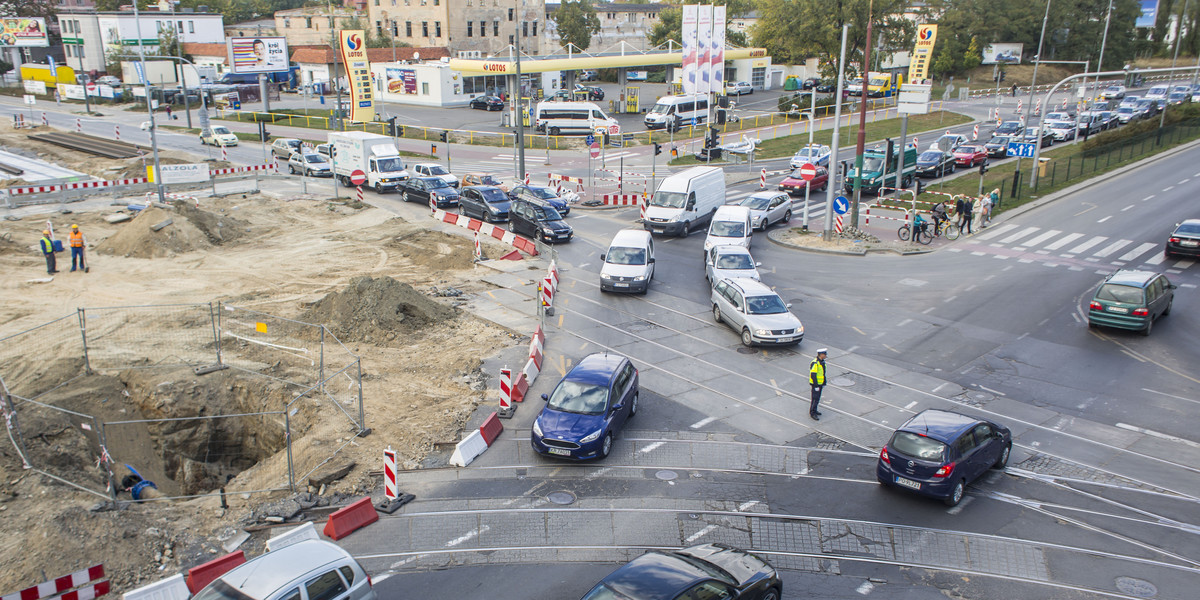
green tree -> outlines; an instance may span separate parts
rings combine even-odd
[[[659,20],[646,35],[652,47],[664,44],[669,40],[673,40],[678,44],[682,42],[682,10],[677,4],[659,11]],[[743,32],[731,31],[729,25],[733,18],[745,16],[755,9],[755,0],[714,0],[712,4],[726,6],[726,41],[731,44],[744,47],[748,44],[746,36]]]
[[[751,32],[752,43],[767,49],[774,62],[784,64],[798,64],[812,57],[818,58],[822,75],[831,78],[837,75],[842,25],[849,23],[846,73],[847,77],[855,76],[861,68],[870,0],[842,0],[832,3],[825,0],[761,0],[759,7],[760,19]],[[906,0],[874,0],[871,15],[875,48],[911,48],[915,32],[915,24],[902,16],[907,4]]]
[[[970,41],[966,50],[962,57],[962,69],[969,70],[979,66],[982,61],[982,55],[976,37],[973,36]]]
[[[570,44],[581,50],[586,50],[590,45],[591,37],[600,31],[601,27],[600,22],[594,8],[588,0],[563,0],[553,17],[563,48]]]

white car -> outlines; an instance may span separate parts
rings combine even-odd
[[[712,286],[723,279],[736,278],[746,278],[760,281],[760,275],[757,269],[762,263],[755,262],[749,251],[745,247],[723,245],[712,247],[706,255],[705,266],[705,273],[706,279]]]
[[[217,125],[212,127],[208,130],[201,133],[200,138],[202,145],[226,146],[237,146],[239,142],[238,138],[227,127]]]
[[[1076,124],[1072,121],[1065,121],[1059,120],[1057,121],[1047,121],[1046,126],[1049,131],[1054,135],[1055,141],[1066,141],[1076,139],[1077,129]]]
[[[803,147],[794,154],[790,162],[791,167],[794,169],[800,168],[804,163],[811,163],[817,166],[827,166],[831,155],[831,146],[814,144],[815,145]]]
[[[742,345],[768,344],[795,345],[803,341],[804,329],[799,319],[789,311],[790,305],[786,304],[778,294],[760,282],[746,278],[722,279],[713,287],[711,298],[713,318],[719,323],[724,322],[740,333]]]
[[[1105,99],[1124,99],[1127,89],[1122,85],[1110,85],[1103,91],[1102,96]]]
[[[460,184],[459,178],[451,173],[447,168],[437,163],[418,163],[413,165],[413,169],[418,176],[436,176],[448,182],[453,188],[458,188]]]
[[[726,89],[728,95],[734,95],[753,94],[753,88],[749,82],[742,81],[727,84]]]
[[[305,176],[326,177],[333,177],[332,165],[329,160],[325,155],[314,152],[298,152],[292,154],[288,161],[289,170],[291,174],[301,174]]]
[[[789,193],[776,191],[763,191],[754,193],[737,204],[750,209],[752,228],[762,231],[776,222],[787,223],[792,217],[792,201]]]
[[[122,85],[121,80],[114,76],[107,75],[99,77],[94,82],[101,85],[106,85],[112,87],[118,87]]]

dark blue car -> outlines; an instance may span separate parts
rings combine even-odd
[[[962,499],[967,485],[991,468],[1003,469],[1009,459],[1012,443],[1010,430],[994,423],[955,413],[933,409],[923,411],[898,428],[880,453],[877,465],[877,480],[885,486],[903,488],[925,496],[942,499],[947,506],[956,506]]]
[[[561,215],[565,217],[570,214],[570,208],[566,201],[557,194],[554,189],[545,186],[531,185],[519,185],[509,191],[509,197],[514,200],[523,199],[534,201],[539,201],[547,203],[551,206]]]
[[[547,402],[533,424],[531,440],[532,448],[540,454],[576,460],[607,457],[611,450],[613,439],[627,420],[636,413],[639,387],[638,371],[626,357],[609,353],[597,353],[585,357],[560,381],[552,394],[541,396]]]
[[[674,600],[679,599],[780,600],[782,584],[774,567],[755,555],[721,544],[712,543],[695,546],[677,551],[651,551],[632,560],[604,578],[584,596],[582,600]]]

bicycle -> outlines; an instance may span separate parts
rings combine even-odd
[[[932,242],[933,236],[929,231],[928,224],[924,222],[918,230],[914,240],[918,243],[928,245]],[[898,229],[898,236],[901,241],[908,241],[912,235],[912,228],[909,224],[905,224]]]
[[[936,238],[944,235],[947,239],[952,241],[958,239],[961,233],[961,232],[957,225],[953,223],[948,219],[943,219],[934,230],[932,237]]]

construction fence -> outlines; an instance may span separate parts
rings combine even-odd
[[[361,362],[327,328],[225,303],[80,308],[61,318],[0,338],[0,403],[10,443],[27,468],[65,484],[115,501],[141,477],[154,483],[158,491],[141,499],[193,497],[227,491],[240,493],[303,489],[309,477],[366,430],[362,393]]]

